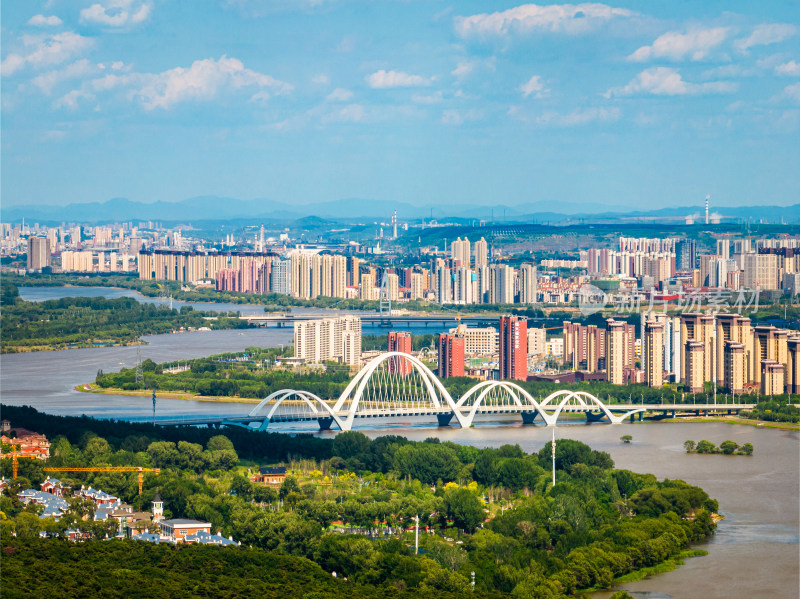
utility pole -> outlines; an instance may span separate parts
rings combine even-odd
[[[143,382],[144,379],[141,358],[141,352],[140,348],[137,348],[137,361],[135,373],[135,382],[137,385]]]
[[[416,524],[415,535],[415,555],[419,554],[418,553],[419,547],[419,515],[416,515],[415,520]]]
[[[552,441],[551,445],[552,461],[552,483],[554,488],[556,481],[556,477],[555,458],[556,452],[555,429],[555,424],[552,430]]]

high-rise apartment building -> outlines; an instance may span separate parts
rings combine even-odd
[[[742,282],[743,286],[748,289],[773,290],[779,289],[778,262],[778,256],[775,254],[743,254],[742,259],[743,280]]]
[[[456,328],[449,329],[449,334],[464,340],[464,351],[467,356],[497,356],[499,349],[499,336],[498,331],[494,327],[476,328],[469,328],[464,324],[459,324]]]
[[[438,373],[441,378],[464,376],[465,372],[464,363],[465,344],[464,339],[451,335],[442,333],[438,337]]]
[[[399,278],[397,274],[389,273],[384,276],[386,276],[387,288],[388,296],[391,301],[395,301],[399,300]]]
[[[537,278],[535,265],[529,264],[523,264],[520,269],[520,303],[525,304],[532,304],[536,302],[537,298]]]
[[[800,394],[800,338],[794,337],[787,340],[787,364],[785,373],[786,375],[786,388],[785,392],[788,394]]]
[[[29,237],[27,251],[27,269],[39,271],[50,266],[51,254],[51,248],[49,240],[44,237]]]
[[[499,375],[501,380],[527,380],[527,321],[516,316],[501,316],[499,325],[499,348],[500,352],[499,361],[500,370]]]
[[[377,300],[379,291],[375,285],[375,275],[371,273],[365,273],[360,276],[359,293],[359,298],[363,300]]]
[[[715,356],[716,364],[715,368],[717,384],[727,388],[725,364],[727,360],[726,343],[731,342],[741,344],[743,352],[743,376],[745,380],[752,380],[751,353],[753,345],[752,340],[753,336],[750,319],[735,313],[718,313],[715,322],[716,329],[715,336]]]
[[[291,280],[291,260],[278,260],[273,262],[270,275],[270,287],[273,292],[290,296],[292,287]]]
[[[697,257],[696,242],[690,239],[682,239],[675,244],[676,271],[690,271],[696,268]]]
[[[645,324],[645,335],[642,346],[646,348],[644,361],[645,379],[647,384],[651,387],[659,388],[663,385],[664,359],[664,324],[654,321],[650,321]]]
[[[312,274],[312,262],[313,258],[311,254],[296,252],[291,254],[290,258],[291,262],[291,269],[292,297],[303,299],[311,299],[312,285],[311,286]]]
[[[704,344],[697,341],[690,340],[684,345],[685,349],[683,375],[683,381],[687,391],[693,393],[701,392],[703,390],[704,376]]]
[[[414,300],[419,300],[424,298],[424,288],[423,273],[412,272],[410,276],[410,290],[409,299]]]
[[[452,293],[451,270],[445,267],[439,267],[436,271],[436,301],[440,304],[452,303]]]
[[[412,338],[410,333],[406,332],[392,331],[388,332],[387,347],[387,352],[398,352],[405,353],[410,355],[412,351]],[[390,358],[389,371],[393,373],[397,373],[405,376],[410,373],[412,367],[409,361],[400,357]]]
[[[575,370],[584,370],[591,373],[603,370],[606,366],[606,330],[593,325],[586,326],[566,321],[563,324],[563,345],[564,349],[563,358],[565,364]]]
[[[294,323],[294,343],[295,357],[304,359],[313,363],[321,363],[325,361],[336,360],[351,365],[358,366],[360,362],[361,346],[361,322],[359,318],[350,316],[321,319],[298,322]]]
[[[358,257],[352,256],[347,259],[347,286],[358,288],[360,283],[360,261]]]
[[[339,255],[332,256],[331,271],[331,297],[346,298],[347,278],[347,260],[345,256]]]
[[[681,338],[681,345],[684,349],[690,341],[700,343],[702,348],[701,357],[693,356],[693,359],[698,359],[702,361],[702,368],[699,375],[703,382],[712,381],[716,364],[714,357],[714,316],[700,313],[685,313],[680,316]],[[688,378],[691,374],[684,371],[683,382],[688,386]],[[696,352],[696,348],[691,351]]]
[[[783,329],[778,329],[771,325],[760,325],[753,328],[753,344],[752,367],[754,376],[753,383],[757,385],[761,384],[763,389],[761,378],[764,371],[762,366],[764,362],[773,361],[782,364],[788,364],[788,331]]]
[[[515,282],[514,269],[507,265],[491,266],[489,297],[489,303],[498,304],[507,304],[514,303],[515,295]]]
[[[475,268],[488,266],[488,245],[485,239],[482,236],[481,239],[475,242],[474,247],[474,264]]]
[[[528,356],[534,359],[542,359],[546,354],[546,330],[543,328],[527,328],[527,348]]]
[[[771,360],[764,360],[761,364],[761,383],[760,387],[762,395],[770,395],[781,394],[784,392],[785,368],[784,364]]]
[[[461,240],[459,236],[456,241],[452,242],[451,247],[451,256],[454,261],[456,266],[460,266],[469,269],[471,264],[470,259],[470,243],[468,239]]]
[[[624,376],[626,347],[626,323],[609,319],[606,326],[606,375],[607,381],[613,384],[623,384],[624,380]]]
[[[454,287],[453,302],[459,304],[469,304],[474,303],[473,298],[472,271],[465,267],[457,267],[454,272]]]
[[[740,394],[744,391],[744,387],[746,380],[746,367],[745,344],[734,341],[724,341],[723,357],[724,361],[723,370],[723,382],[721,386],[729,392],[733,394]]]

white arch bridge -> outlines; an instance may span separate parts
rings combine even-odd
[[[524,423],[531,425],[538,417],[551,427],[565,414],[584,414],[589,421],[606,419],[612,423],[618,423],[648,411],[660,412],[663,417],[676,412],[706,413],[714,411],[729,413],[751,408],[750,404],[720,405],[607,404],[592,394],[583,391],[559,390],[542,399],[537,399],[520,386],[510,381],[485,381],[476,383],[456,401],[437,377],[420,359],[403,353],[387,352],[370,361],[349,383],[337,400],[326,400],[308,391],[289,389],[278,390],[265,398],[246,415],[175,419],[158,419],[155,423],[165,425],[232,425],[262,431],[272,423],[317,421],[323,430],[336,426],[341,430],[351,430],[358,419],[397,418],[416,416],[435,416],[440,425],[449,425],[453,419],[463,428],[470,427],[479,415],[520,415]]]

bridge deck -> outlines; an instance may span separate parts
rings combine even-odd
[[[632,410],[642,410],[646,412],[720,412],[747,410],[753,409],[754,404],[610,404],[606,406],[611,412],[628,412]],[[217,424],[246,424],[265,421],[265,416],[233,415],[226,415],[195,418],[171,418],[157,419],[156,424],[166,426]],[[385,410],[365,409],[354,413],[354,419],[424,416],[442,416],[455,413],[449,407],[433,408],[435,407]],[[480,405],[476,411],[476,415],[519,414],[532,414],[538,411],[532,406],[502,405],[498,406]],[[270,422],[310,422],[329,416],[322,412],[315,414],[309,412],[304,414],[274,414]],[[602,413],[598,406],[566,405],[562,407],[562,413]],[[335,411],[336,416],[343,420],[348,418],[349,411]],[[545,410],[548,414],[552,414],[558,406],[547,406]],[[471,412],[472,406],[464,405],[461,412]]]

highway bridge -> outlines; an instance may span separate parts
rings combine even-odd
[[[538,418],[551,427],[565,414],[582,414],[590,421],[607,420],[614,424],[648,415],[657,418],[673,417],[679,414],[738,413],[741,409],[753,409],[753,404],[612,404],[584,391],[560,390],[538,400],[516,383],[509,381],[479,381],[455,401],[438,377],[417,358],[401,352],[387,352],[371,360],[350,382],[337,400],[327,401],[308,391],[284,389],[272,393],[246,414],[212,415],[195,418],[170,418],[156,419],[156,425],[181,425],[238,426],[255,430],[266,430],[270,423],[317,422],[323,431],[335,426],[341,430],[351,430],[356,422],[371,419],[392,419],[422,416],[435,417],[439,425],[445,426],[454,421],[463,428],[471,427],[479,415],[520,415],[523,423],[532,424]]]
[[[402,315],[388,316],[377,313],[366,314],[358,313],[363,327],[404,328],[426,326],[432,326],[441,327],[449,325],[455,326],[460,322],[464,324],[475,326],[491,324],[497,326],[498,316],[467,316],[454,314],[428,315]],[[347,314],[330,314],[318,313],[302,315],[282,314],[243,315],[239,318],[255,326],[268,327],[292,327],[297,322],[327,318]],[[538,319],[528,319],[534,321]]]

